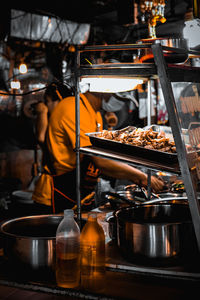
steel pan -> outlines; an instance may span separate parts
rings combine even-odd
[[[130,261],[139,262],[155,265],[166,265],[189,263],[191,259],[199,258],[198,248],[188,205],[184,204],[160,203],[162,204],[147,204],[121,209],[115,213],[117,225],[117,243],[124,256]]]

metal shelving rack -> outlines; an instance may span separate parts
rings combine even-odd
[[[77,191],[78,220],[81,220],[80,182],[80,153],[91,155],[97,155],[118,160],[132,164],[144,166],[148,169],[163,170],[176,173],[181,173],[184,183],[188,200],[198,246],[200,252],[200,205],[197,196],[197,191],[196,184],[199,180],[196,175],[195,168],[198,167],[194,164],[192,168],[186,150],[186,146],[182,138],[181,131],[181,127],[172,87],[172,82],[200,82],[200,68],[183,65],[167,64],[164,57],[164,51],[182,54],[200,54],[182,49],[165,47],[158,43],[152,44],[115,45],[101,46],[89,46],[77,48],[76,53],[75,69],[76,99],[76,145],[77,167],[76,187]],[[79,82],[81,76],[102,76],[107,77],[111,76],[124,77],[142,77],[147,79],[154,78],[159,78],[169,118],[169,122],[171,127],[177,149],[178,165],[174,165],[162,164],[139,158],[112,152],[92,147],[80,148],[80,130],[79,87]],[[86,51],[99,51],[136,50],[143,48],[151,48],[154,56],[154,63],[148,64],[127,63],[91,65],[83,66],[80,65],[80,54]]]

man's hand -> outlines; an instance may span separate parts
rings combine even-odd
[[[94,156],[93,155],[92,159],[97,168],[99,168],[101,172],[105,175],[116,178],[121,179],[127,179],[140,186],[147,187],[147,182],[148,178],[147,174],[143,172],[138,169],[131,166],[130,165],[112,160]],[[151,176],[151,187],[153,191],[157,192],[162,190],[164,186],[164,182],[154,176]]]
[[[156,177],[155,176],[151,176],[151,188],[154,192],[158,192],[163,190],[164,186],[164,182]],[[141,180],[140,185],[146,187],[147,187],[147,174],[145,179]]]

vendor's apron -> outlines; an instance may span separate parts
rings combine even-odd
[[[75,208],[77,204],[76,185],[76,168],[72,171],[61,175],[52,175],[52,207],[53,213],[58,213],[63,212],[64,209],[71,208]],[[100,172],[94,165],[89,157],[84,157],[80,165],[81,174],[80,177],[80,188],[81,202],[81,206],[83,210],[90,210],[95,207],[94,198],[94,192]]]

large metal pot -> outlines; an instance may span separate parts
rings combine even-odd
[[[182,38],[156,38],[154,39],[143,39],[138,41],[137,43],[140,44],[150,44],[150,45],[156,42],[158,42],[163,46],[175,48],[180,48],[186,50],[188,50],[188,48],[186,39]],[[188,58],[188,54],[186,52],[184,53],[178,53],[166,50],[162,50],[165,58],[168,63],[182,63],[186,62]],[[138,49],[138,57],[141,63],[142,62],[149,63],[154,61],[153,54],[151,48],[146,48],[142,49]]]
[[[162,204],[149,204],[120,209],[115,213],[117,225],[117,243],[126,259],[133,262],[137,262],[154,265],[170,265],[175,264],[190,263],[192,259],[199,257],[193,225],[190,214],[189,206],[184,204],[160,203]]]
[[[17,267],[21,270],[26,270],[34,272],[42,276],[47,274],[50,276],[54,273],[55,259],[55,250],[56,232],[57,228],[63,217],[62,215],[38,215],[34,216],[23,217],[17,218],[6,221],[1,225],[1,233],[3,240],[3,248],[5,257],[8,259],[9,265],[13,267]]]

